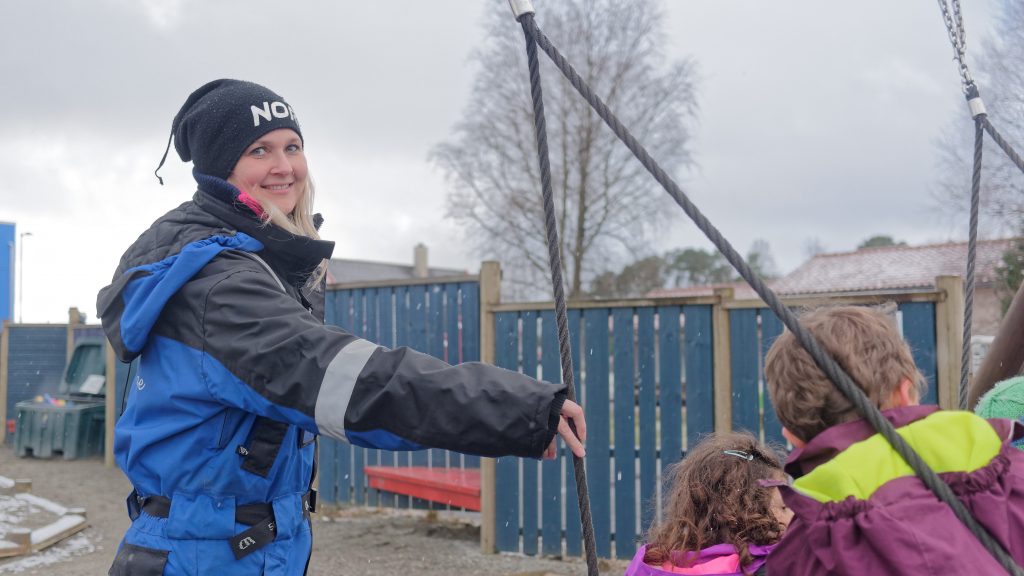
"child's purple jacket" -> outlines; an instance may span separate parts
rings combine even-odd
[[[896,474],[871,490],[866,499],[851,495],[841,500],[822,501],[820,495],[812,497],[800,492],[802,478],[823,467],[829,481],[820,485],[856,485],[856,480],[865,476],[864,470],[843,469],[844,459],[839,456],[857,445],[878,451],[866,475],[885,475],[887,469],[896,469],[886,448],[868,442],[877,435],[867,422],[860,420],[831,427],[802,448],[791,453],[786,470],[797,479],[793,489],[783,487],[783,499],[796,515],[768,562],[768,576],[791,576],[833,574],[853,575],[976,574],[1000,574],[1005,572],[945,504],[938,500],[916,476]],[[935,406],[914,406],[882,412],[933,469],[950,470],[940,474],[978,522],[998,540],[1019,564],[1024,563],[1024,453],[1009,444],[1024,433],[1019,425],[1009,420],[977,420],[973,414],[942,412]],[[960,454],[951,454],[949,438],[955,438],[959,446],[967,446],[976,463],[980,454],[995,454],[970,471],[948,466]],[[917,423],[913,433],[905,435],[903,427]]]
[[[724,571],[709,569],[700,570],[701,567],[707,568],[717,560],[728,559],[738,563],[738,552],[732,544],[718,544],[703,549],[697,554],[678,552],[671,552],[671,561],[680,566],[693,562],[693,571],[688,573],[709,576],[745,576],[742,571]],[[646,544],[639,549],[625,572],[624,576],[670,576],[688,572],[669,571],[656,566],[647,565],[643,560],[646,554]],[[748,544],[748,551],[753,558],[751,565],[746,567],[747,574],[752,574],[764,565],[767,556],[776,545],[761,546],[754,544]]]

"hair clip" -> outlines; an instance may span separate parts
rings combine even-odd
[[[743,459],[751,462],[754,458],[754,456],[745,452],[737,450],[724,450],[723,454],[732,456]]]
[[[772,479],[759,479],[757,481],[758,485],[764,488],[787,486],[791,484],[785,480]]]

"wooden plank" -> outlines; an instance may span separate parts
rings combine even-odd
[[[339,442],[335,448],[335,479],[338,505],[349,505],[354,501],[353,478],[353,446],[345,442]],[[351,316],[353,290],[338,290],[336,294],[334,313],[334,320],[337,325],[346,331],[354,334]]]
[[[32,531],[25,528],[12,528],[4,534],[4,540],[0,540],[0,542],[4,541],[9,542],[14,546],[8,546],[0,547],[0,558],[4,558],[31,553],[32,549]]]
[[[519,518],[520,510],[519,460],[512,457],[497,458],[495,466],[496,545],[498,550],[509,552],[520,552],[519,536],[520,532]],[[519,319],[517,313],[496,313],[496,335],[495,364],[506,369],[518,371],[519,367],[518,356],[518,343]]]
[[[377,288],[393,288],[418,286],[430,284],[458,283],[469,282],[476,282],[479,277],[475,275],[465,275],[461,275],[445,276],[441,278],[435,277],[368,281],[347,283],[338,283],[327,285],[328,290],[343,290]]]
[[[395,297],[395,314],[394,318],[395,334],[395,347],[410,346],[409,291],[409,286],[399,286],[394,289]],[[395,466],[400,467],[411,465],[409,452],[405,451],[393,452]],[[410,504],[410,497],[400,494],[396,499],[396,508],[408,508]]]
[[[481,263],[479,286],[460,284],[461,310],[463,316],[461,329],[462,361],[479,360],[486,363],[494,363],[495,343],[495,320],[492,308],[500,302],[501,271],[499,262],[490,261]],[[489,554],[496,552],[495,459],[487,458],[479,460],[481,475],[481,530],[480,545],[482,553]],[[474,333],[479,334],[478,338],[471,337]],[[474,298],[479,308],[473,306]],[[464,464],[469,465],[468,459],[464,459]],[[472,349],[478,344],[478,349]]]
[[[409,286],[409,346],[424,353],[428,352],[427,329],[427,286],[423,284]],[[411,452],[410,466],[429,466],[429,455],[425,449]],[[412,504],[413,508],[425,509],[430,508],[429,502],[418,498],[413,500]]]
[[[944,409],[959,409],[959,386],[962,361],[963,328],[964,316],[964,293],[962,280],[957,276],[938,276],[936,280],[936,288],[945,295],[945,298],[936,304],[936,370],[938,403]]]
[[[467,283],[461,284],[459,289],[461,300],[462,320],[460,345],[461,351],[460,362],[482,361],[486,362],[493,361],[493,347],[494,343],[493,326],[493,317],[490,317],[490,299],[499,297],[498,289],[488,284],[496,283],[500,288],[500,278],[489,281],[487,285],[483,284]],[[495,263],[484,262],[485,268],[481,273],[481,278],[496,275],[500,276],[500,270]],[[495,264],[493,270],[486,268],[487,264]],[[485,358],[484,354],[490,355],[491,359]]]
[[[365,448],[357,446],[351,446],[352,461],[351,474],[353,497],[353,502],[357,505],[366,505],[366,481],[364,473],[366,452]],[[364,322],[365,300],[365,291],[361,289],[350,290],[350,321],[349,332],[362,338],[365,334]]]
[[[380,337],[378,321],[379,311],[379,293],[382,289],[373,288],[364,290],[364,326],[362,337],[374,343],[379,343]],[[376,466],[380,464],[382,451],[375,449],[365,449],[364,460],[367,466]],[[375,507],[380,505],[380,494],[379,490],[374,489],[367,484],[366,505]]]
[[[621,308],[613,310],[614,398],[614,425],[615,549],[615,556],[619,558],[632,558],[636,551],[636,478],[635,401],[636,387],[634,341],[634,310],[630,308]]]
[[[444,288],[444,316],[443,320],[444,340],[444,352],[443,359],[450,364],[454,365],[460,363],[460,344],[459,319],[460,315],[459,296],[459,284],[446,284]]]
[[[936,404],[938,400],[936,385],[936,324],[934,303],[903,303],[898,305],[902,318],[902,324],[903,336],[910,348],[913,356],[914,362],[925,378],[927,383],[927,389],[921,401],[925,404]]]
[[[427,285],[427,323],[426,327],[427,345],[426,351],[436,358],[443,360],[445,355],[444,342],[444,306],[443,302],[444,292],[443,288],[437,284]],[[434,448],[428,451],[430,468],[437,468],[446,469],[448,465],[448,454],[445,450]]]
[[[461,334],[459,328],[460,309],[459,300],[459,284],[444,284],[443,289],[443,300],[444,304],[443,315],[443,325],[441,329],[443,334],[443,359],[450,364],[456,364],[460,363],[461,350],[460,341]],[[449,452],[448,456],[450,468],[464,468],[464,461],[465,455],[454,452]]]
[[[682,358],[680,352],[680,312],[691,307],[657,307],[658,323],[659,392],[660,428],[660,439],[662,471],[681,458],[683,449],[683,387]],[[688,384],[686,394],[687,416],[687,429],[690,429],[690,392]],[[689,326],[688,315],[685,325]]]
[[[922,290],[920,291],[878,291],[866,294],[858,292],[826,293],[817,295],[784,297],[780,300],[790,308],[812,308],[824,305],[837,306],[866,305],[876,305],[891,302],[937,302],[947,298],[942,290]],[[766,304],[761,299],[746,299],[744,300],[733,300],[724,304],[726,309],[767,308]]]
[[[572,453],[563,449],[561,453],[564,460],[566,483],[565,490],[566,494],[565,515],[565,547],[567,556],[583,556],[581,519]],[[583,334],[581,327],[582,312],[578,309],[567,311],[567,322],[570,335],[570,351],[573,367],[573,376],[575,384],[577,400],[586,397],[586,383],[581,381],[581,338]],[[596,436],[590,428],[588,434],[588,448],[594,444]],[[589,410],[589,405],[584,404],[585,415],[589,426],[592,416]],[[558,342],[557,336],[553,344],[556,356],[558,356]],[[590,454],[588,450],[588,459]]]
[[[394,291],[391,287],[386,288],[382,287],[377,289],[377,304],[379,328],[378,337],[378,343],[389,348],[395,348],[394,332]],[[397,456],[394,452],[381,450],[379,454],[378,466],[395,466]],[[379,505],[385,507],[393,507],[397,504],[394,493],[382,492],[378,496]]]
[[[482,284],[473,282],[459,284],[461,327],[458,336],[458,362],[489,361],[482,358],[481,351],[483,345],[482,326],[481,318],[487,318],[484,308],[491,305],[486,301],[481,299]],[[480,275],[482,279],[485,273],[490,277],[496,274],[498,278],[488,281],[496,283],[500,286],[500,270],[495,263],[485,263]],[[481,460],[478,456],[462,455],[463,466],[468,468],[481,467]],[[498,293],[491,293],[489,297],[498,298]],[[494,269],[487,268],[487,264],[494,264]],[[490,344],[493,351],[493,336]],[[493,318],[490,325],[493,329]]]
[[[641,530],[649,528],[654,518],[657,502],[657,409],[657,384],[655,374],[656,363],[655,350],[654,309],[650,307],[637,309],[638,320],[637,349],[639,421],[640,492]]]
[[[713,385],[714,363],[712,329],[712,307],[708,305],[683,307],[685,329],[684,340],[686,375],[686,431],[687,447],[694,447],[699,440],[700,436],[714,431],[714,402]],[[679,455],[675,453],[668,454],[663,440],[662,449],[662,471],[679,459]],[[663,429],[666,421],[666,414],[676,407],[661,403],[661,416]],[[661,356],[662,372],[667,361],[671,363],[672,359],[665,356],[673,350],[665,351],[663,345]],[[663,375],[661,382],[663,391],[666,381]]]
[[[353,501],[352,478],[352,447],[348,442],[336,442],[335,465],[335,484],[336,488],[338,505],[342,506],[351,504]]]
[[[337,456],[336,440],[322,435],[317,444],[317,460],[318,468],[316,481],[318,485],[318,497],[323,504],[330,506],[335,506],[339,505],[337,466],[336,460]],[[325,293],[325,306],[324,321],[326,325],[337,326],[338,291],[328,289]]]
[[[539,470],[538,461],[533,459],[521,459],[522,479],[522,523],[523,553],[529,555],[536,555],[538,551],[538,541],[540,536],[539,515]],[[535,379],[538,375],[537,311],[528,311],[521,314],[522,333],[522,372]]]
[[[318,500],[324,504],[331,506],[339,505],[338,489],[337,464],[337,440],[322,435],[318,442]]]
[[[760,438],[760,401],[758,387],[759,374],[758,365],[758,310],[754,309],[726,311],[729,317],[731,385],[732,430],[746,430]]]
[[[108,341],[104,340],[105,370],[105,384],[104,411],[105,416],[104,429],[104,465],[110,469],[115,465],[114,446],[114,432],[118,415],[117,410],[117,371],[118,362],[113,348]],[[127,369],[130,371],[130,364]]]
[[[724,304],[732,300],[733,292],[731,288],[715,289],[715,294],[721,298],[721,303],[712,307],[712,328],[714,363],[713,379],[714,383],[714,410],[715,418],[714,431],[725,432],[732,430],[731,389],[732,382],[731,373],[729,319],[729,311],[724,308]]]
[[[585,405],[587,409],[588,439],[587,456],[585,460],[597,555],[606,558],[611,557],[611,480],[609,475],[611,459],[610,441],[611,437],[610,421],[609,366],[609,309],[591,308],[583,311],[585,330],[586,353],[585,357],[586,371]]]
[[[370,485],[380,490],[411,495],[447,506],[453,506],[478,511],[480,507],[480,470],[451,470],[415,467],[403,468],[381,467],[367,467],[365,471]]]
[[[624,307],[628,308],[712,304],[719,302],[716,296],[700,296],[698,297],[678,297],[653,299],[647,298],[607,300],[580,300],[567,302],[567,310],[584,310],[594,308],[603,308],[607,309]],[[518,302],[501,304],[495,307],[495,312],[545,311],[554,309],[554,303],[550,300],[540,302]]]
[[[563,474],[562,457],[546,461],[541,464],[542,472],[541,498],[543,503],[541,507],[542,521],[541,535],[542,541],[542,553],[547,556],[560,556],[562,552],[562,530],[563,522],[562,511],[563,503],[562,490]],[[554,383],[562,383],[557,342],[557,330],[554,311],[544,311],[540,313],[541,323],[541,370],[545,380]],[[570,490],[568,497],[574,497]]]
[[[9,344],[10,322],[7,320],[3,320],[2,331],[0,331],[0,445],[5,443],[7,424],[8,381],[10,368],[9,361]]]
[[[37,552],[46,548],[69,537],[74,534],[83,530],[90,525],[84,516],[72,515],[66,515],[59,518],[49,525],[33,530],[31,536],[31,552]]]
[[[762,373],[765,365],[765,357],[777,338],[783,331],[782,321],[769,309],[763,309],[759,311],[761,320],[761,336],[760,365]],[[786,446],[786,441],[781,432],[782,426],[778,419],[766,385],[762,391],[764,411],[764,434],[766,442],[773,442],[781,446]],[[762,374],[762,382],[766,382]]]

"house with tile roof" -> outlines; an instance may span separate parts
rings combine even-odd
[[[791,273],[773,283],[773,287],[778,294],[789,296],[871,294],[935,289],[935,277],[949,275],[966,276],[967,248],[966,241],[916,246],[894,246],[866,248],[850,252],[820,254],[813,257]],[[981,240],[977,244],[973,322],[973,334],[978,335],[994,335],[1003,315],[996,284],[997,268],[1001,265],[1003,254],[1012,247],[1014,239]]]
[[[866,248],[850,252],[817,254],[785,277],[768,281],[768,286],[781,296],[843,296],[935,290],[935,277],[952,275],[964,277],[966,273],[967,242],[951,242],[917,246],[906,245]],[[974,336],[993,336],[1003,315],[996,283],[996,273],[1005,252],[1011,248],[1015,239],[980,240],[977,245],[974,305],[972,328]],[[743,281],[731,283],[657,289],[645,295],[652,298],[665,297],[710,296],[718,288],[732,288],[735,300],[757,299],[758,295]]]
[[[465,270],[448,268],[428,267],[428,248],[422,243],[415,245],[413,264],[403,264],[351,259],[333,258],[328,263],[327,284],[347,284],[369,282],[399,281],[423,278],[431,278],[449,276],[464,276],[469,273]]]

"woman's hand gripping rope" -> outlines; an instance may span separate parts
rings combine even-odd
[[[583,458],[586,454],[583,444],[586,440],[586,424],[582,407],[573,401],[565,400],[562,408],[557,431],[571,451],[578,457]],[[553,459],[557,457],[557,437],[554,437],[542,456],[546,459]],[[570,420],[575,427],[575,434],[570,424]]]

